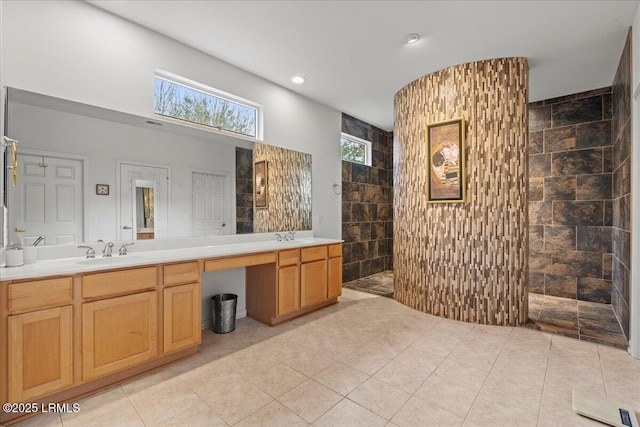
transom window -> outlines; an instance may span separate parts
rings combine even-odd
[[[342,132],[340,141],[341,145],[342,160],[371,166],[371,142]]]
[[[221,131],[228,131],[256,139],[261,139],[261,110],[260,106],[252,102],[201,84],[169,73],[157,71],[155,77],[155,93],[154,112],[158,115],[209,127]]]

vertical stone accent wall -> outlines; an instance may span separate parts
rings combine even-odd
[[[613,84],[612,103],[613,116],[612,125],[613,157],[613,226],[612,230],[613,276],[612,305],[626,336],[629,337],[630,315],[630,283],[631,251],[630,247],[631,233],[631,148],[632,144],[631,95],[631,77],[632,73],[631,50],[631,30],[630,28]]]
[[[600,89],[532,103],[529,110],[529,179],[530,265],[529,288],[531,292],[595,302],[611,303],[612,255],[611,225],[612,220],[611,87]]]
[[[393,163],[392,152],[393,148],[391,132],[387,132],[343,113],[342,120],[342,131],[349,134],[372,142],[372,167],[346,161],[342,161],[342,237],[344,241],[343,248],[343,281],[346,282],[386,270],[392,269],[393,224],[392,205],[392,171]]]
[[[253,150],[236,147],[236,234],[244,234],[253,233]]]
[[[528,236],[527,205],[528,67],[526,58],[505,58],[475,62],[452,67],[423,77],[407,85],[395,95],[394,161],[394,298],[415,309],[453,319],[483,324],[520,325],[527,321]],[[466,158],[467,202],[463,204],[427,204],[425,193],[426,167],[425,124],[464,116],[467,124]]]
[[[276,232],[296,230],[311,230],[312,224],[312,194],[311,190],[312,166],[312,160],[310,154],[255,142],[253,153],[253,162],[267,161],[267,174],[268,178],[267,189],[267,208],[254,208],[254,220],[253,227],[255,233]]]

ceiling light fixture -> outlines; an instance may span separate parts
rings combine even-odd
[[[411,34],[406,35],[404,39],[407,44],[412,44],[416,42],[420,39],[420,37],[419,35],[415,33],[411,33]]]
[[[291,81],[296,84],[301,84],[305,82],[306,80],[306,78],[302,76],[295,76],[291,78]]]

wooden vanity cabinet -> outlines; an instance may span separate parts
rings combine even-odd
[[[277,300],[277,316],[283,316],[293,312],[300,308],[300,269],[299,265],[300,259],[300,249],[291,249],[293,250],[280,251],[278,257]]]
[[[163,266],[163,352],[168,353],[201,344],[201,289],[199,263],[195,261],[184,263]]]
[[[342,294],[342,244],[334,244],[328,246],[328,253],[329,257],[328,262],[328,298],[336,298]]]
[[[326,300],[328,296],[327,289],[327,246],[317,246],[319,247],[301,248],[301,307],[306,307],[320,303]]]

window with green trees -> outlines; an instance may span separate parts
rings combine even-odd
[[[371,142],[342,132],[340,141],[341,145],[342,160],[358,163],[370,166],[371,164]]]
[[[156,114],[210,127],[215,129],[228,131],[258,139],[259,114],[258,107],[229,99],[228,93],[226,97],[216,93],[217,89],[202,90],[156,75],[155,80],[155,101],[154,110]]]

